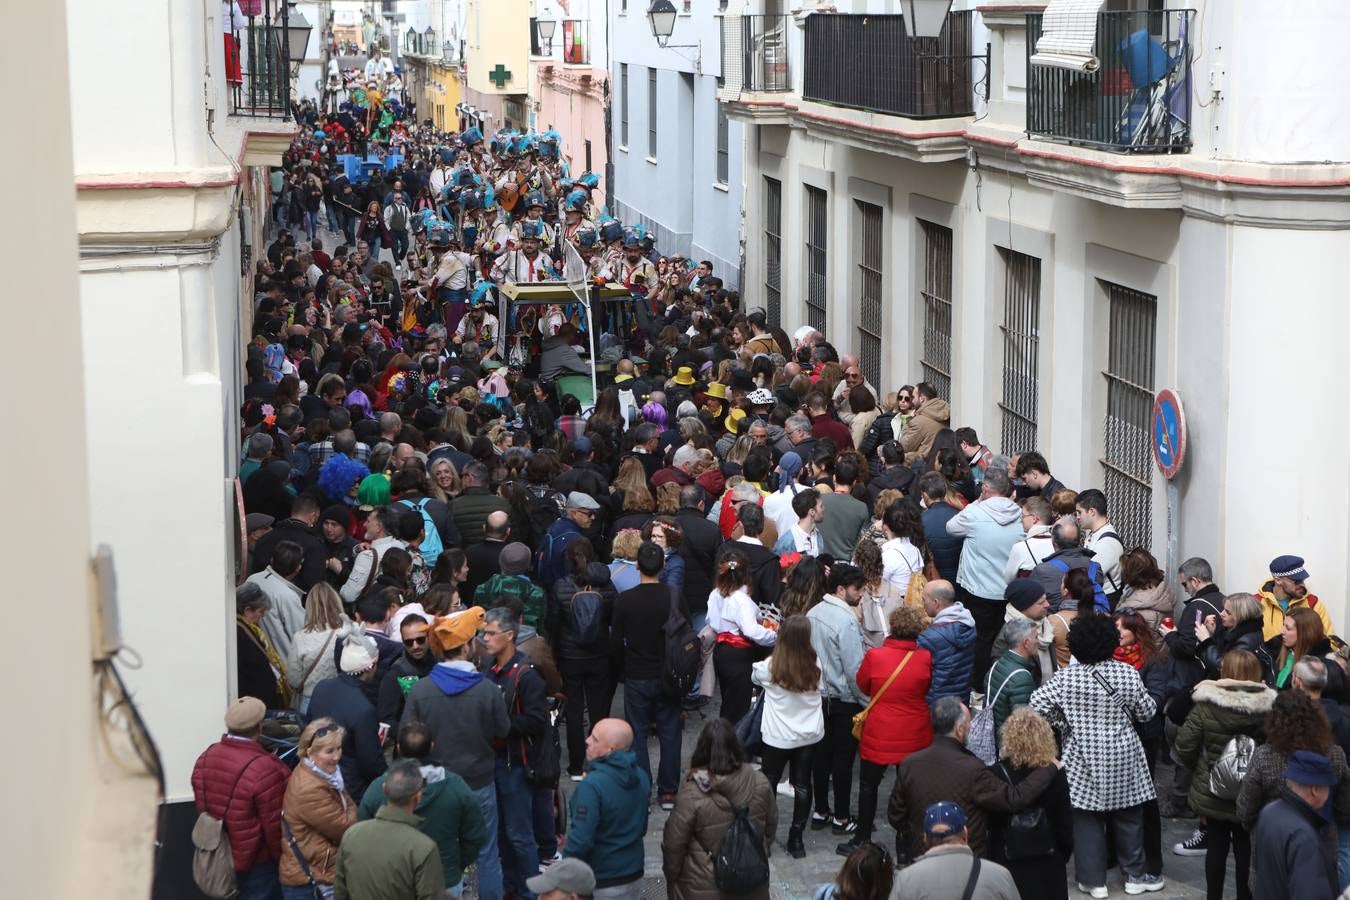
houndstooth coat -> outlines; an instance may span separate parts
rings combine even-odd
[[[1156,798],[1156,792],[1134,723],[1152,720],[1157,707],[1134,668],[1115,659],[1089,665],[1075,664],[1060,670],[1032,694],[1030,706],[1043,716],[1063,737],[1062,757],[1074,810],[1107,811],[1132,807]],[[1111,697],[1103,682],[1116,692]]]

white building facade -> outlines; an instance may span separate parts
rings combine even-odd
[[[838,13],[728,14],[729,66],[721,96],[727,111],[747,129],[744,303],[768,308],[788,329],[812,323],[840,348],[860,351],[865,374],[885,389],[929,380],[952,405],[952,427],[972,426],[995,451],[1041,450],[1066,485],[1103,488],[1126,547],[1148,546],[1165,566],[1190,556],[1209,558],[1225,591],[1255,591],[1275,555],[1305,556],[1317,592],[1343,631],[1346,614],[1350,427],[1339,414],[1310,422],[1317,410],[1337,408],[1346,374],[1340,329],[1349,317],[1338,297],[1350,243],[1350,125],[1336,115],[1334,45],[1350,14],[1339,5],[1274,2],[1264,4],[1104,2],[1083,53],[1099,62],[1093,73],[1028,63],[1054,13],[1017,0],[957,1],[939,40],[914,45],[886,11],[840,3]],[[1166,484],[1151,461],[1153,394],[1163,387],[1176,389],[1185,403],[1190,442],[1169,519]],[[1296,39],[1300,53],[1276,50],[1270,34]]]
[[[722,71],[719,36],[721,13],[710,3],[674,2],[679,14],[667,49],[657,47],[642,0],[609,0],[611,109],[614,176],[614,215],[628,225],[639,222],[653,230],[660,252],[713,261],[714,271],[729,288],[740,284],[744,125],[729,117],[716,98]]]

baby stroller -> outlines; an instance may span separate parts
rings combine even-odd
[[[1175,43],[1174,53],[1170,53],[1146,28],[1130,34],[1120,45],[1122,65],[1130,81],[1131,86],[1129,99],[1122,111],[1115,141],[1120,145],[1136,148],[1172,147],[1182,151],[1187,148],[1189,131],[1187,119],[1189,81],[1186,66],[1180,65],[1188,52],[1188,41],[1184,31]]]

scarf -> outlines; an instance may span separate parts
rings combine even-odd
[[[1128,646],[1118,646],[1113,653],[1113,659],[1127,664],[1131,666],[1136,670],[1140,670],[1144,662],[1140,646],[1136,643]]]
[[[277,679],[277,688],[282,707],[289,708],[291,701],[291,693],[289,685],[285,678],[285,666],[274,647],[263,630],[259,625],[250,622],[241,615],[237,613],[236,620],[254,642],[264,653]]]
[[[338,793],[344,812],[347,807],[347,800],[342,773],[340,768],[331,773],[326,772],[316,765],[311,758],[306,757],[303,761],[309,769],[329,784]]]

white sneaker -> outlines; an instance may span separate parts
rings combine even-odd
[[[1077,882],[1076,886],[1079,891],[1099,900],[1105,900],[1109,895],[1107,886],[1089,887]]]
[[[1148,892],[1155,892],[1163,890],[1165,886],[1165,882],[1160,876],[1146,875],[1142,881],[1136,882],[1126,881],[1124,887],[1126,895],[1136,895]]]
[[[776,793],[781,796],[792,798],[795,796],[793,786],[787,782],[781,782],[776,787]]]

